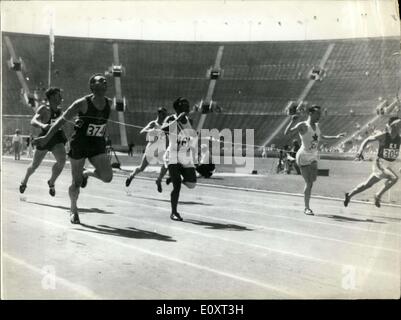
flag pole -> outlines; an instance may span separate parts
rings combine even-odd
[[[53,15],[54,14],[50,13],[50,23],[49,42],[49,52],[48,71],[48,87],[52,86],[51,85],[51,78],[52,66],[52,62],[54,62],[54,42],[53,23]]]
[[[48,72],[48,87],[52,86],[51,85],[51,70],[52,66],[51,57],[51,43],[49,46],[49,51]]]

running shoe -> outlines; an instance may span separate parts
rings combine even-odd
[[[183,221],[183,219],[178,212],[176,213],[172,213],[170,216],[171,219],[175,221]]]
[[[380,197],[379,197],[375,195],[374,198],[374,202],[376,207],[380,208],[381,206],[381,202],[379,201],[381,201]]]
[[[52,185],[50,184],[50,180],[46,183],[48,183],[49,189],[49,194],[53,197],[54,197],[56,193],[54,184]]]
[[[309,215],[314,215],[313,211],[310,209],[309,208],[305,208],[304,213],[304,214]]]
[[[349,193],[345,193],[344,206],[347,207],[351,199],[351,196],[350,198]]]
[[[157,189],[159,193],[162,193],[162,186],[161,179],[160,181],[159,179],[155,181],[156,185],[157,185]]]
[[[128,178],[127,178],[125,183],[126,187],[129,187],[130,183],[131,185],[131,181],[132,181],[134,177],[131,175],[130,174]]]
[[[70,212],[70,222],[73,224],[80,224],[80,221],[78,212]]]
[[[27,187],[27,185],[22,183],[21,183],[19,187],[19,191],[22,195],[24,193]]]

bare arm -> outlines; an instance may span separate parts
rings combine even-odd
[[[300,122],[293,126],[294,122],[298,119],[298,115],[293,115],[295,116],[292,116],[290,123],[289,123],[284,132],[285,135],[289,134],[288,133],[296,131],[298,133],[302,135],[304,135],[307,131],[307,127],[305,123],[306,122]]]
[[[155,124],[153,121],[149,123],[147,123],[149,124],[140,131],[141,135],[143,133],[148,133],[154,130]]]
[[[344,132],[339,134],[335,136],[333,136],[321,135],[321,138],[327,140],[333,140],[342,138],[346,136],[346,132]]]
[[[293,115],[291,118],[291,120],[285,129],[284,134],[285,135],[286,135],[290,132],[292,132],[296,130],[297,130],[297,125],[293,127],[292,127],[299,117],[298,115]]]
[[[47,132],[45,136],[37,138],[34,140],[37,144],[41,145],[45,145],[51,138],[67,121],[71,121],[84,107],[85,106],[83,102],[85,101],[84,99],[80,99],[76,101],[75,101],[50,128],[48,132]]]
[[[175,120],[171,121],[169,121],[169,118],[171,117],[166,118],[166,119],[162,126],[162,130],[168,130],[169,127],[176,123],[184,116],[185,116],[185,113],[184,112],[179,115],[178,116]]]
[[[362,142],[358,151],[356,157],[358,160],[362,158],[362,155],[365,148],[368,144],[375,141],[379,141],[382,140],[385,135],[384,133],[381,133],[374,135],[367,138]]]
[[[43,130],[47,130],[50,126],[50,124],[45,123],[45,119],[44,121],[45,116],[48,112],[45,106],[41,106],[37,111],[34,116],[31,120],[31,125],[37,128],[39,128]]]

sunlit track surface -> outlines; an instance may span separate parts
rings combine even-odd
[[[90,178],[87,188],[82,190],[79,202],[81,209],[81,225],[70,225],[68,212],[69,202],[67,190],[71,179],[67,168],[56,183],[57,197],[50,197],[46,183],[50,173],[49,166],[43,166],[32,176],[24,195],[19,195],[18,186],[28,164],[5,160],[2,167],[2,194],[3,298],[10,299],[249,299],[340,298],[396,298],[400,296],[400,264],[401,216],[399,208],[385,206],[379,209],[369,204],[355,203],[345,210],[340,201],[313,199],[314,217],[304,216],[302,198],[289,195],[270,194],[199,186],[194,190],[183,188],[179,208],[185,222],[174,222],[169,219],[170,208],[169,197],[171,187],[164,185],[163,194],[158,194],[154,181],[135,178],[127,194],[123,176],[116,176],[109,185]]]

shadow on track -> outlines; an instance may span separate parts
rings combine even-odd
[[[106,211],[96,208],[79,208],[79,213],[89,213],[108,214],[114,214],[114,212]],[[61,206],[57,205],[53,205],[45,203],[42,203],[30,201],[25,201],[28,203],[48,207],[65,210],[68,211],[70,210],[70,207]]]
[[[221,230],[242,231],[252,231],[254,230],[243,226],[232,224],[226,224],[209,222],[191,219],[184,219],[183,222],[201,226],[205,227],[207,229]]]
[[[130,227],[124,229],[103,225],[93,226],[82,223],[79,225],[86,229],[78,229],[76,230],[87,232],[97,233],[101,234],[110,235],[128,238],[137,239],[148,239],[161,241],[172,242],[177,242],[169,236],[165,235],[155,232],[134,228]]]

